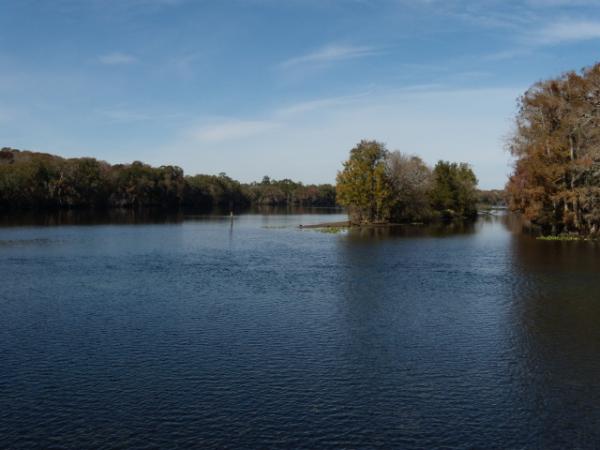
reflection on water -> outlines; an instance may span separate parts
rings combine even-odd
[[[104,211],[90,210],[55,210],[42,213],[34,211],[13,211],[0,213],[0,227],[13,226],[45,226],[78,225],[123,224],[179,223],[184,220],[184,211],[168,211],[161,209],[146,208],[137,210],[133,209],[109,209]]]
[[[155,224],[180,223],[186,220],[197,220],[230,218],[231,210],[221,208],[203,209],[182,209],[166,210],[162,208],[142,208],[138,209],[114,208],[103,210],[73,209],[69,210],[50,210],[45,212],[31,211],[0,211],[0,226],[43,226],[76,225],[123,224]],[[343,211],[339,208],[319,207],[294,207],[257,206],[234,212],[234,216],[243,215],[280,215],[284,214],[299,215],[318,215],[339,214]]]
[[[518,372],[518,379],[522,386],[523,400],[527,401],[531,414],[540,424],[539,438],[544,447],[559,443],[564,447],[592,448],[598,445],[600,391],[597,387],[600,371],[600,246],[593,242],[540,242],[527,236],[514,235],[511,245],[513,265],[513,336],[515,348],[522,354],[522,358],[514,370]]]
[[[0,245],[0,448],[105,448],[186,447],[219,448],[597,448],[600,444],[600,274],[599,245],[587,242],[542,242],[518,232],[518,219],[512,216],[482,216],[476,223],[365,229],[333,234],[298,229],[296,225],[344,220],[338,211],[295,210],[290,212],[236,214],[185,212],[160,216],[123,212],[100,220],[71,213],[58,217],[1,218]]]
[[[382,227],[353,228],[348,231],[348,238],[354,240],[381,240],[397,238],[441,237],[447,236],[449,237],[464,234],[471,234],[476,232],[477,223],[469,221],[456,221],[447,223],[437,223],[425,225],[423,224],[409,224],[396,226]]]

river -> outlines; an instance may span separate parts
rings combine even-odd
[[[600,244],[589,242],[543,242],[518,232],[513,216],[484,216],[475,224],[450,227],[407,227],[328,233],[296,226],[345,219],[344,215],[294,211],[283,214],[202,215],[112,216],[102,220],[89,216],[2,217],[0,228],[0,449],[66,448],[89,449],[118,448],[526,448],[530,449],[599,448],[600,442]]]

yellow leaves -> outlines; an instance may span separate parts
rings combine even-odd
[[[338,173],[336,190],[338,203],[349,208],[351,215],[351,221],[358,223],[368,223],[385,220],[389,217],[389,206],[387,205],[390,195],[388,191],[385,173],[385,159],[387,152],[383,144],[375,141],[363,141],[350,151],[350,159],[344,163],[344,169]]]

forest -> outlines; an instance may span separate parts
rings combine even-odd
[[[568,72],[557,78],[538,82],[529,89],[520,99],[515,131],[508,147],[515,160],[514,171],[507,185],[507,191],[510,209],[521,213],[528,225],[546,234],[556,235],[563,234],[600,235],[600,63],[579,72]]]
[[[353,195],[344,182],[346,175],[338,175],[338,187],[328,184],[308,185],[288,179],[276,180],[266,176],[260,181],[242,184],[223,173],[216,175],[185,175],[182,169],[176,166],[153,167],[138,161],[127,164],[112,164],[92,158],[64,158],[54,155],[5,147],[0,150],[0,209],[73,209],[138,208],[153,207],[174,209],[185,207],[201,209],[220,208],[227,210],[238,210],[253,206],[298,206],[321,207],[345,206],[356,216],[355,211],[362,215],[358,221],[425,221],[435,217],[474,216],[477,205],[497,206],[504,204],[504,190],[480,191],[475,189],[475,176],[467,166],[441,162],[432,170],[418,157],[387,151],[383,145],[375,141],[362,141],[358,146],[364,154],[367,148],[375,149],[375,165],[384,164],[386,173],[384,179],[375,174],[374,180],[386,183],[384,191],[373,193],[374,198],[383,192],[384,196],[370,218],[361,205],[355,208]],[[357,176],[367,176],[373,168],[368,165],[357,165],[354,170],[364,171]]]
[[[91,158],[79,158],[67,159],[48,154],[4,148],[0,152],[0,208],[7,209],[82,208],[106,208],[121,207],[128,208],[151,207],[173,208],[186,207],[204,208],[219,207],[234,209],[255,205],[282,206],[335,206],[335,188],[331,184],[307,185],[287,179],[275,180],[265,177],[259,182],[243,184],[222,173],[218,175],[200,175],[188,176],[177,166],[152,167],[139,161],[128,164],[111,164]]]

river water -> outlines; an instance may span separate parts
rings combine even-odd
[[[0,226],[0,449],[207,448],[547,448],[600,448],[600,244],[585,242],[542,242],[517,232],[512,216],[483,217],[474,225],[429,228],[409,227],[330,233],[297,229],[297,225],[345,219],[339,214],[298,212],[285,214],[197,215],[146,217],[117,216],[98,220],[91,217],[2,218]]]

